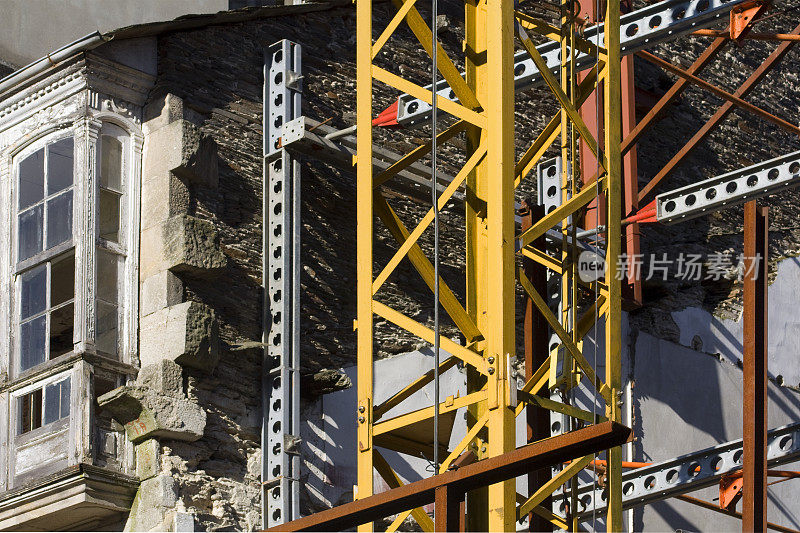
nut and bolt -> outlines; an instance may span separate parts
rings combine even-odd
[[[487,360],[489,364],[493,364],[495,361],[495,360],[494,356],[489,356]]]
[[[360,413],[364,413],[365,411],[365,407],[362,405],[358,407],[359,414]]]
[[[359,423],[364,423],[365,421],[365,417],[363,416],[359,416],[358,419]]]
[[[495,369],[493,367],[489,367],[488,369],[488,373],[489,375],[493,375],[495,373]]]

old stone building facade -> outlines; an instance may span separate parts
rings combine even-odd
[[[264,363],[263,214],[263,50],[285,38],[303,45],[303,114],[338,129],[354,124],[354,10],[349,1],[249,9],[136,26],[85,38],[55,57],[12,72],[0,82],[0,396],[0,529],[245,530],[262,525],[262,376],[270,369]],[[354,174],[306,157],[302,162],[301,393],[303,420],[301,513],[352,499],[354,454],[351,386],[355,358]],[[662,445],[664,428],[643,424],[648,411],[673,402],[676,414],[699,428],[696,402],[674,399],[666,359],[677,353],[681,368],[701,367],[724,383],[742,375],[724,349],[697,346],[689,314],[706,312],[736,318],[738,291],[733,281],[690,285],[646,284],[644,309],[628,316],[627,383],[637,387],[625,403],[639,438],[632,449],[636,460],[655,460],[736,437],[735,414],[720,414],[719,427],[674,447]],[[731,155],[710,160],[706,150],[690,157],[670,187],[787,152],[798,142],[743,115],[725,125],[725,140],[711,138],[717,154]],[[684,124],[698,124],[716,101],[691,90],[639,145],[641,175],[657,172],[664,151],[680,145]],[[676,239],[692,237],[704,253],[736,248],[741,216],[737,210],[677,227],[644,229],[645,249],[658,253]],[[432,321],[432,299],[409,265],[402,265],[383,297],[421,322]],[[787,340],[778,349],[773,394],[779,407],[773,426],[799,416],[800,370],[785,361],[796,345]],[[423,343],[376,321],[377,350],[391,374],[396,355],[413,353],[414,364],[428,364]],[[796,117],[796,77],[788,57],[785,68],[753,98],[776,112]],[[517,112],[527,131],[517,132],[520,151],[556,109],[543,91],[533,90],[518,97]],[[785,258],[798,249],[797,192],[773,201],[779,232],[771,244]],[[409,34],[385,49],[380,61],[425,80],[427,64]],[[442,211],[443,249],[463,243],[461,206],[454,203]],[[686,527],[670,507],[649,515],[637,511],[629,527]],[[637,84],[656,95],[666,84],[666,76],[637,64]],[[700,53],[698,42],[681,42],[660,49],[681,64]],[[396,191],[392,198],[400,215],[418,215],[425,205],[412,195]],[[767,48],[747,43],[748,50],[730,50],[728,60],[756,66]],[[445,253],[442,268],[456,292],[463,289],[462,265]],[[461,28],[443,23],[439,33],[447,47],[461,47]],[[376,234],[376,256],[384,263],[392,252],[389,233]],[[796,275],[793,264],[774,262],[773,271],[785,270],[783,285],[791,293]],[[800,520],[791,506],[799,498],[776,490],[787,519]],[[410,146],[389,130],[376,133],[387,146],[405,150]],[[707,402],[721,402],[725,385],[708,392]],[[397,96],[379,87],[375,95],[387,105]],[[393,288],[397,280],[412,290],[410,297]],[[457,3],[445,3],[443,11],[459,12]],[[521,188],[520,197],[533,195],[536,187]],[[418,465],[406,469],[409,478],[419,474]],[[713,524],[712,515],[694,526]],[[783,325],[797,323],[783,313]]]

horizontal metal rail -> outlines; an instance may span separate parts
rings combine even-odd
[[[747,0],[667,0],[632,12],[621,17],[621,54],[628,55],[642,49],[670,41],[716,22],[733,8]],[[405,126],[413,126],[429,120],[431,105],[406,93],[398,97],[397,122]],[[526,50],[514,54],[514,73],[516,90],[521,91],[544,82],[541,74]],[[560,67],[560,43],[551,41],[535,47],[555,75]],[[587,41],[604,43],[604,28],[601,24],[587,28],[582,37]],[[578,70],[592,66],[595,61],[594,57],[582,52],[577,52],[575,62]],[[454,101],[459,100],[444,80],[437,84],[437,96]]]
[[[742,469],[743,461],[742,439],[739,439],[648,466],[625,472],[622,477],[623,509],[654,502],[678,495],[692,492],[716,484],[722,476]],[[800,424],[793,424],[774,429],[768,433],[767,460],[769,466],[775,466],[792,462],[800,458]],[[590,517],[594,513],[604,513],[607,505],[607,493],[596,485],[587,483],[578,488],[578,517],[583,518]],[[569,500],[569,493],[554,495],[554,500],[563,511]]]
[[[658,221],[664,223],[674,223],[697,217],[713,211],[739,204],[761,197],[773,194],[800,185],[800,150],[735,171],[661,194],[656,197],[656,216]]]

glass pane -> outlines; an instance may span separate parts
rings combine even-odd
[[[31,257],[42,251],[43,229],[43,206],[40,205],[19,215],[19,254],[18,261],[22,261]]]
[[[46,282],[47,274],[45,265],[41,265],[22,274],[20,291],[21,319],[23,320],[29,317],[44,311],[46,307]]]
[[[116,355],[118,347],[117,342],[118,316],[117,306],[98,300],[96,312],[97,318],[97,329],[96,347],[99,351],[111,354]]]
[[[45,361],[46,319],[46,315],[25,323],[20,326],[20,352],[21,356],[20,367],[21,371],[24,371],[42,363]]]
[[[59,405],[61,397],[60,388],[61,382],[45,386],[44,398],[45,402],[44,411],[44,424],[49,424],[59,419],[60,415],[60,405]]]
[[[113,242],[120,242],[119,236],[120,222],[120,195],[111,191],[100,189],[100,198],[99,229],[100,237]]]
[[[20,411],[20,433],[25,433],[34,429],[41,427],[42,423],[42,390],[39,389],[23,396],[19,399]]]
[[[103,135],[101,138],[101,171],[100,186],[106,188],[121,192],[122,154],[122,143],[114,137]]]
[[[75,257],[71,255],[63,259],[51,262],[51,287],[50,306],[55,307],[74,298],[75,278]]]
[[[69,416],[70,412],[70,400],[71,382],[70,378],[68,378],[61,382],[61,398],[60,417],[63,418]]]
[[[43,198],[44,184],[44,149],[40,149],[20,162],[19,169],[19,209],[23,209],[30,206],[39,201]]]
[[[50,326],[50,359],[72,352],[73,346],[74,316],[74,305],[71,303],[63,307],[59,308],[51,313]]]
[[[48,185],[48,196],[55,193],[71,186],[73,182],[73,138],[70,137],[59,141],[48,146],[48,173],[47,177]]]
[[[120,263],[119,256],[98,248],[96,256],[97,266],[97,298],[109,303],[118,304],[118,272]]]
[[[47,202],[48,215],[47,228],[47,248],[49,249],[57,245],[70,240],[72,237],[72,191],[68,191]]]

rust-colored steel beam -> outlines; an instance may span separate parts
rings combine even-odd
[[[696,505],[700,507],[726,515],[741,519],[743,514],[737,512],[721,508],[716,504],[689,496],[683,495],[679,495],[675,498]],[[800,533],[800,531],[776,524],[767,522],[767,528],[771,530],[778,531],[784,533]]]
[[[685,70],[676,66],[671,63],[645,51],[635,53],[650,62],[691,82],[726,100],[736,106],[746,110],[780,127],[789,132],[800,136],[800,127],[770,113],[700,78],[689,73]]]
[[[740,38],[753,40],[776,41],[791,41],[796,42],[800,41],[800,36],[796,35],[779,33],[775,34],[767,33],[748,33]],[[729,32],[716,30],[704,29],[700,29],[692,33],[692,35],[705,37],[726,38],[730,38]]]
[[[745,205],[744,226],[744,267],[743,382],[744,393],[743,410],[743,485],[742,532],[765,531],[767,520],[767,382],[768,352],[767,311],[768,287],[767,279],[768,223],[768,208],[751,201]]]
[[[639,200],[640,204],[665,176],[672,172],[688,153],[692,151],[719,123],[727,117],[734,108],[732,103],[726,101],[717,111],[662,169],[639,193]],[[780,44],[737,90],[733,94],[740,98],[746,96],[780,61],[791,48],[795,42],[787,41]],[[795,35],[800,35],[800,24],[789,33]]]
[[[447,485],[456,493],[462,493],[517,477],[539,469],[621,445],[631,438],[631,429],[615,422],[605,422],[524,446],[513,451],[415,482],[277,526],[265,531],[340,531],[410,509],[434,503],[437,488]]]
[[[547,321],[536,308],[531,298],[526,295],[525,301],[524,328],[525,377],[527,382],[548,357],[549,351],[549,329]],[[550,437],[550,411],[530,404],[526,408],[527,434],[527,442],[531,443]],[[537,292],[543,296],[547,296],[547,268],[531,259],[523,256],[522,264],[524,272]],[[545,215],[544,206],[534,204],[530,199],[522,202],[521,219],[521,228],[524,232]],[[548,468],[528,473],[528,484],[530,494],[549,481],[551,476]],[[529,515],[529,531],[552,531],[552,522],[532,512]],[[532,243],[533,247],[546,252],[546,237],[542,235]],[[552,500],[549,496],[540,504],[548,510],[552,505]]]
[[[450,532],[461,531],[462,518],[463,508],[462,504],[465,498],[465,493],[457,490],[455,486],[449,485],[441,485],[435,489],[434,514],[434,519],[435,531],[440,532]]]

